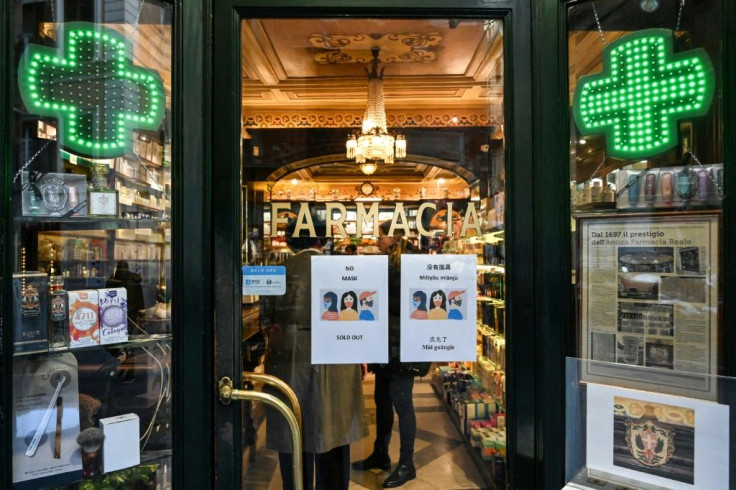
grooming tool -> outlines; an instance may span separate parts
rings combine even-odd
[[[26,456],[34,456],[38,447],[40,441],[45,431],[51,417],[51,413],[55,406],[60,392],[67,379],[66,375],[62,373],[61,379],[57,381],[56,387],[48,406],[30,444],[25,453]],[[54,379],[52,376],[52,383]]]
[[[77,442],[80,446],[82,451],[82,470],[83,478],[88,479],[97,476],[100,472],[100,459],[99,461],[100,450],[105,437],[101,428],[93,427],[81,431],[77,438]]]
[[[62,428],[63,406],[63,397],[59,396],[56,401],[56,427],[54,449],[54,459],[61,459],[61,442]]]

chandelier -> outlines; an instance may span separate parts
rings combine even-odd
[[[362,123],[362,130],[351,135],[346,142],[346,157],[354,160],[360,165],[361,171],[368,176],[376,171],[378,162],[382,161],[388,164],[393,164],[395,159],[406,158],[406,141],[403,135],[394,135],[388,132],[386,118],[384,96],[382,81],[383,77],[383,69],[378,73],[378,48],[372,48],[373,57],[372,67],[368,77],[368,87],[367,104]]]

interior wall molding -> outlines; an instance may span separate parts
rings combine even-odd
[[[307,113],[298,111],[262,112],[244,111],[242,123],[245,129],[319,128],[360,128],[363,116],[362,112]],[[500,127],[503,123],[503,119],[484,111],[431,110],[397,114],[387,113],[387,122],[389,127],[400,127],[405,128],[418,127]]]

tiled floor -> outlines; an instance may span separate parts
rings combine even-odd
[[[485,488],[483,481],[442,404],[435,394],[429,382],[417,379],[414,390],[414,402],[417,419],[417,433],[415,445],[415,465],[417,469],[417,478],[400,487],[407,490],[426,489],[454,490],[459,489],[478,489]],[[277,455],[272,451],[262,448],[256,456],[256,461],[250,464],[244,479],[244,488],[256,490],[277,490],[282,488]],[[372,450],[375,431],[375,405],[373,401],[374,379],[369,375],[363,383],[363,389],[371,432],[369,437],[351,445],[351,461],[364,459]],[[383,480],[388,476],[388,472],[377,470],[351,472],[351,490],[372,490],[381,489]],[[398,460],[399,447],[398,422],[395,418],[394,431],[389,451],[391,458],[394,463]]]

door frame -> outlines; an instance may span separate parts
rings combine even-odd
[[[455,0],[450,8],[444,0],[426,0],[419,9],[414,1],[378,0],[368,9],[362,0],[320,1],[274,0],[269,1],[221,0],[214,5],[212,66],[216,67],[212,88],[212,201],[213,303],[215,319],[214,373],[216,380],[225,375],[237,379],[241,364],[240,340],[241,285],[241,225],[239,211],[242,207],[240,193],[240,113],[231,109],[241,106],[240,61],[240,22],[242,18],[314,18],[342,16],[408,18],[498,18],[504,20],[506,132],[508,136],[506,150],[506,207],[513,220],[506,220],[507,270],[514,271],[507,275],[507,321],[515,327],[508,332],[507,365],[508,445],[508,469],[511,486],[515,488],[540,488],[543,476],[536,463],[543,459],[538,453],[543,448],[539,423],[538,373],[539,363],[534,359],[539,347],[535,338],[536,294],[535,226],[523,225],[536,222],[532,176],[534,168],[532,126],[531,21],[530,3],[526,1],[503,0],[491,2],[479,0]],[[216,487],[231,488],[240,482],[242,467],[241,421],[240,411],[217,403],[213,409],[214,482]],[[544,410],[557,416],[557,426],[563,418],[560,393],[564,386],[561,378],[553,396]],[[559,446],[550,448],[559,453]],[[549,436],[559,437],[559,431]]]

